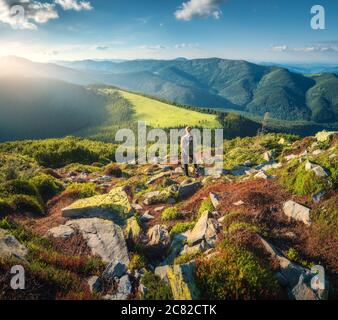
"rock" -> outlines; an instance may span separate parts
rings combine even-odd
[[[289,217],[295,220],[300,221],[307,225],[311,225],[310,214],[310,209],[295,202],[290,200],[285,203],[284,202],[283,209],[285,214]]]
[[[113,222],[96,218],[92,218],[88,219],[70,220],[65,225],[79,231],[94,255],[100,256],[104,262],[110,262],[113,258],[117,258],[127,265],[129,264],[128,252],[122,229]]]
[[[91,218],[95,217],[111,219],[112,220],[119,223],[132,215],[133,211],[132,207],[130,203],[127,195],[123,187],[119,187],[111,190],[108,194],[96,196],[76,201],[68,207],[62,210],[62,216],[69,218]]]
[[[190,196],[191,196],[198,191],[201,186],[201,183],[199,182],[192,182],[192,183],[180,185],[178,192],[178,197],[182,199],[182,198],[186,198]]]
[[[158,197],[160,196],[160,191],[154,191],[152,192],[146,193],[144,196],[144,201],[143,201],[145,205],[150,205],[156,202]]]
[[[133,204],[132,206],[136,211],[140,211],[144,209],[143,208],[141,205],[137,204]]]
[[[98,276],[93,276],[89,278],[87,282],[91,293],[98,292],[101,290],[101,284]]]
[[[48,229],[47,236],[50,236],[54,238],[63,238],[65,239],[70,237],[74,235],[75,234],[75,230],[72,228],[66,225],[62,225],[58,226],[49,230]]]
[[[284,277],[280,279],[285,279],[279,284],[283,285],[283,282],[287,281],[287,285],[290,289],[297,285],[298,282],[301,275],[306,274],[307,270],[299,265],[293,262],[292,262],[283,256],[279,250],[262,238],[260,238],[261,241],[266,251],[274,258],[278,261],[280,269],[280,273]]]
[[[318,178],[319,177],[323,178],[328,176],[328,174],[326,172],[321,166],[317,165],[312,169],[312,170],[315,174]]]
[[[111,176],[103,176],[93,179],[89,180],[92,182],[97,183],[109,182],[113,179],[112,178]]]
[[[331,154],[329,157],[329,159],[333,159],[337,157],[337,154],[333,153],[335,154]]]
[[[163,205],[162,207],[158,207],[153,210],[156,212],[160,212],[164,210],[165,208]]]
[[[273,159],[273,153],[270,149],[270,151],[265,152],[263,156],[264,160],[268,162],[272,161]]]
[[[105,280],[112,280],[115,278],[120,278],[126,274],[127,270],[127,265],[116,257],[110,262],[102,274],[101,278]]]
[[[207,229],[205,235],[205,240],[207,244],[211,247],[214,247],[217,239],[217,235],[219,231],[219,225],[217,221],[212,219],[209,219],[207,223]]]
[[[185,264],[177,265],[168,268],[167,275],[171,289],[173,294],[174,300],[194,300],[199,299],[200,293],[194,281],[194,275],[196,266],[194,262]]]
[[[206,251],[210,248],[205,240],[202,241],[202,242],[194,246],[190,247],[187,245],[186,244],[180,254],[181,255],[186,255],[184,254],[191,255],[202,253]]]
[[[192,245],[197,244],[197,243],[202,241],[205,237],[205,236],[208,226],[209,213],[207,210],[206,212],[202,214],[202,215],[191,232],[189,233],[187,241],[188,241],[188,243]]]
[[[311,153],[315,156],[319,155],[324,152],[323,151],[323,150],[318,149],[314,151]]]
[[[28,249],[18,241],[15,237],[5,230],[1,229],[0,230],[0,258],[14,258],[25,261],[26,257],[28,253]]]
[[[320,202],[322,198],[326,195],[326,191],[324,190],[322,191],[321,191],[315,194],[315,196],[314,194],[312,198],[314,202]]]
[[[263,179],[268,180],[269,178],[269,177],[264,171],[260,171],[256,174],[255,174],[254,178],[259,179]]]
[[[132,240],[136,243],[139,239],[141,234],[141,229],[137,220],[136,217],[132,217],[127,220],[125,230],[125,234],[127,239]]]
[[[278,142],[278,144],[282,145],[286,144],[286,140],[283,138],[281,138]]]
[[[149,243],[147,243],[151,246],[159,246],[168,247],[170,244],[170,238],[167,226],[163,225],[155,225],[155,226],[151,228],[148,232]]]
[[[126,299],[131,295],[132,291],[132,286],[129,275],[124,275],[124,276],[120,278],[117,290],[117,294],[121,295],[126,296]]]
[[[166,266],[162,266],[156,267],[156,268],[154,273],[162,280],[164,280],[168,282],[167,275],[167,274],[169,267],[168,265],[164,265]]]
[[[304,275],[301,275],[298,283],[292,290],[292,298],[295,300],[307,300],[319,300],[319,299],[308,283],[305,282],[305,278]]]
[[[246,173],[246,175],[250,176],[258,173],[260,171],[253,168],[252,168],[244,173]]]
[[[215,209],[217,209],[217,208],[219,205],[219,201],[220,197],[216,194],[214,193],[210,193],[209,196],[212,203]]]
[[[236,206],[241,206],[245,204],[241,199],[240,201],[239,201],[235,203],[232,204]]]
[[[141,297],[141,298],[145,296],[147,294],[148,290],[145,286],[141,283],[138,288],[138,292]]]
[[[147,212],[145,214],[140,217],[140,221],[143,222],[147,222],[154,219],[155,217],[151,215]]]
[[[290,155],[286,156],[285,155],[285,160],[288,161],[292,160],[293,159],[298,158],[298,156],[293,154]]]
[[[251,168],[247,166],[237,166],[230,171],[230,174],[234,176],[241,176],[246,174],[246,171],[249,171]]]
[[[313,169],[314,168],[314,164],[312,162],[308,161],[307,161],[305,165],[305,171],[309,171]]]
[[[331,139],[331,137],[335,135],[337,133],[335,132],[321,131],[323,132],[319,132],[316,134],[316,138],[318,142],[325,142]]]
[[[259,171],[267,171],[273,169],[277,169],[282,167],[282,163],[272,162],[267,162],[269,163],[264,163],[256,167],[256,170]]]
[[[151,178],[147,183],[147,185],[151,185],[153,184],[160,179],[163,179],[161,178],[167,177],[171,175],[171,172],[163,172],[161,173],[160,173]]]

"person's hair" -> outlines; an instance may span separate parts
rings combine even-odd
[[[185,130],[187,131],[185,132],[189,132],[193,129],[189,126],[188,127],[187,126]]]

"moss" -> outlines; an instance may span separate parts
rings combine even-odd
[[[125,234],[127,238],[136,242],[139,240],[141,232],[141,228],[136,217],[132,217],[127,220],[125,230]]]
[[[49,175],[43,174],[42,173],[30,179],[30,182],[35,186],[45,203],[46,202],[51,198],[53,197],[63,190],[63,185],[60,181],[53,177]]]
[[[121,178],[123,174],[123,173],[121,169],[118,165],[114,164],[111,164],[105,167],[104,174],[110,176],[116,177],[117,178]]]
[[[65,168],[66,171],[75,171],[93,173],[98,173],[102,171],[101,164],[99,163],[94,163],[91,165],[86,165],[78,163],[74,163],[67,165]]]
[[[181,213],[178,212],[177,208],[173,207],[169,207],[164,210],[161,216],[162,220],[167,221],[174,220],[178,219],[182,217]]]
[[[162,280],[156,275],[150,272],[147,272],[142,278],[141,282],[147,289],[145,295],[141,298],[145,300],[172,300],[173,296],[170,288],[166,282]]]
[[[250,223],[242,222],[234,222],[230,224],[231,225],[227,228],[227,232],[232,233],[233,233],[239,230],[245,230],[253,233],[257,233],[260,232],[260,228],[256,225]]]
[[[133,211],[127,195],[123,187],[118,187],[111,190],[108,194],[95,196],[88,198],[79,200],[75,202],[67,208],[70,211],[74,210],[74,211],[90,209],[96,208],[96,209],[105,211],[117,214],[119,218],[126,219],[131,215]]]
[[[175,224],[170,231],[170,235],[173,237],[176,234],[183,233],[189,230],[191,230],[195,227],[196,223],[194,222],[179,222]]]
[[[200,250],[196,250],[196,252],[188,253],[186,253],[175,258],[174,261],[174,265],[178,265],[187,263],[193,260],[201,253]]]
[[[200,205],[198,212],[197,221],[206,211],[213,212],[215,209],[210,199],[208,198],[204,200],[203,200]]]
[[[146,264],[144,259],[141,255],[137,254],[133,254],[131,257],[130,262],[128,266],[128,268],[131,272],[135,272],[136,270],[140,270],[144,268],[146,268]]]
[[[2,199],[0,197],[0,218],[3,217],[7,216],[8,215],[12,212],[12,208],[8,200]]]
[[[86,198],[98,195],[98,193],[96,190],[97,187],[95,183],[89,182],[85,183],[73,183],[68,186],[67,185],[66,191],[77,191],[79,194],[79,198]]]
[[[326,190],[330,187],[329,179],[317,177],[313,171],[305,171],[305,163],[299,163],[299,160],[295,159],[288,164],[283,168],[277,171],[279,178],[280,183],[293,193],[300,195],[313,195],[321,191]]]
[[[338,238],[338,208],[337,203],[338,201],[337,196],[333,196],[332,198],[325,201],[319,207],[314,210],[311,211],[311,219],[315,224],[322,225],[326,226],[329,231],[330,229],[330,232],[335,233]]]
[[[255,299],[270,299],[275,298],[279,290],[275,277],[271,270],[261,265],[257,258],[250,252],[226,241],[224,241],[220,249],[220,252],[208,259],[202,258],[197,260],[197,266],[196,277],[199,285],[206,298],[211,299],[230,300]]]
[[[288,259],[297,263],[303,266],[303,267],[310,268],[315,264],[307,261],[304,259],[302,259],[298,252],[295,248],[291,247],[291,248],[284,252],[284,254]]]
[[[44,213],[44,209],[40,202],[34,197],[33,196],[23,195],[12,195],[14,196],[10,196],[9,201],[10,206],[12,207],[15,212],[28,213],[43,215]]]

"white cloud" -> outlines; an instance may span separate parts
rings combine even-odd
[[[284,52],[289,50],[288,46],[284,45],[278,45],[276,46],[272,46],[271,49],[272,51],[277,52]]]
[[[69,0],[55,0],[55,3],[60,5],[64,10],[73,10],[77,11],[86,10],[92,10],[93,8],[90,2],[88,1]]]
[[[49,20],[56,19],[59,17],[54,4],[36,1],[26,0],[0,0],[0,22],[6,24],[10,26],[14,29],[24,29],[37,30],[37,24],[43,24],[48,22]]]
[[[192,48],[199,48],[199,44],[197,43],[179,43],[181,44],[176,44],[175,47],[177,49]]]
[[[175,12],[175,17],[179,20],[189,21],[195,17],[212,17],[216,19],[219,19],[222,13],[220,6],[223,3],[227,0],[189,0],[189,1],[182,3],[181,7]]]
[[[139,49],[152,50],[162,50],[167,48],[166,46],[158,44],[159,45],[143,45],[138,47]]]

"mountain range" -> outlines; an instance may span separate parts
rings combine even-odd
[[[17,57],[8,57],[0,60],[0,77],[5,77],[9,75],[22,75],[32,77],[55,79],[79,85],[98,84],[108,84],[140,93],[150,95],[175,103],[207,108],[231,109],[260,117],[269,111],[271,118],[292,121],[310,121],[321,124],[338,122],[338,79],[336,74],[319,74],[307,76],[281,67],[258,65],[245,61],[227,60],[215,58],[189,60],[185,59],[167,60],[101,61],[91,60],[68,62],[59,62],[52,64],[37,63]]]

